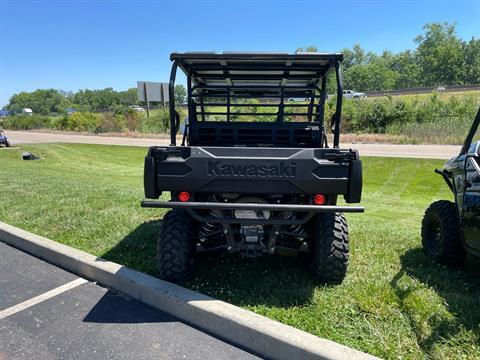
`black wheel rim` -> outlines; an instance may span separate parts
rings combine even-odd
[[[442,240],[443,242],[443,232],[441,224],[438,220],[433,220],[431,226],[430,231],[429,242],[430,242],[429,246],[432,254],[436,254],[440,251]]]

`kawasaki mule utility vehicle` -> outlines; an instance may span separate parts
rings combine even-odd
[[[7,137],[2,129],[0,129],[0,146],[10,147],[10,144],[7,138]]]
[[[144,184],[146,199],[158,199],[164,191],[171,193],[171,201],[144,200],[142,207],[172,208],[164,217],[158,236],[157,268],[161,278],[172,281],[182,281],[191,276],[194,268],[194,259],[196,251],[223,250],[249,257],[275,253],[308,252],[311,271],[323,283],[340,283],[346,274],[348,262],[348,227],[342,212],[363,212],[361,207],[336,205],[339,194],[349,203],[360,203],[362,188],[362,165],[357,151],[339,148],[339,141],[342,98],[342,82],[340,72],[341,54],[225,53],[174,53],[170,56],[173,63],[169,87],[171,146],[151,146],[145,159]],[[186,73],[189,117],[185,122],[182,144],[177,146],[176,133],[180,126],[178,113],[175,108],[174,90],[177,67]],[[324,119],[327,78],[330,74],[337,79],[336,110],[331,119]],[[329,146],[327,139],[327,127],[333,130],[333,145]],[[290,102],[291,98],[309,101]]]
[[[425,213],[422,225],[422,242],[425,253],[430,258],[443,264],[458,265],[463,263],[468,253],[480,257],[480,133],[478,129],[480,121],[480,108],[459,155],[446,162],[443,169],[434,171],[442,176],[453,194],[453,201],[442,200],[432,203]]]

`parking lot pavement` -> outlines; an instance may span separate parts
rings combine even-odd
[[[140,302],[87,281],[0,242],[0,359],[161,359],[252,359],[256,357],[248,352],[192,327],[169,315]]]

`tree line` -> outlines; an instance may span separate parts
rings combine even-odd
[[[362,91],[388,90],[426,86],[480,84],[480,40],[472,37],[468,42],[458,37],[455,24],[443,23],[432,23],[424,25],[422,33],[415,37],[416,48],[412,50],[407,50],[396,53],[386,50],[379,54],[365,51],[359,44],[343,49],[344,59],[342,64],[344,81],[344,88]],[[123,91],[117,91],[111,88],[97,90],[80,90],[76,92],[68,92],[52,89],[41,89],[31,92],[23,92],[13,95],[5,109],[15,111],[25,108],[32,108],[33,112],[41,114],[61,113],[70,107],[82,111],[95,111],[107,109],[113,110],[130,105],[137,104],[137,90],[133,88]],[[186,88],[179,83],[175,89],[176,103],[184,103],[186,99]],[[316,45],[297,49],[297,51],[317,51]],[[335,86],[333,76],[329,80],[329,92],[333,92]]]
[[[367,52],[358,44],[342,50],[344,57],[342,64],[344,88],[360,91],[390,90],[417,87],[448,85],[461,85],[480,84],[480,40],[473,37],[468,41],[462,40],[456,33],[456,25],[447,23],[430,23],[423,26],[423,32],[415,37],[416,48],[412,50],[407,50],[396,53],[386,50],[379,54]],[[309,46],[296,51],[317,51],[317,46]]]
[[[146,105],[137,101],[137,89],[133,88],[123,91],[117,91],[112,88],[104,88],[106,89],[91,90],[87,89],[74,92],[69,92],[53,89],[39,89],[32,92],[22,92],[13,95],[5,109],[14,112],[18,112],[25,108],[30,108],[34,113],[46,115],[55,113],[60,114],[71,108],[84,112],[93,112],[101,110],[118,110],[124,107],[137,104]],[[181,84],[177,84],[175,91],[176,103],[184,103],[186,99],[186,88]],[[152,101],[151,105],[158,105]]]

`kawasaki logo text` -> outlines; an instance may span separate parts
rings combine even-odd
[[[219,161],[208,161],[208,176],[227,177],[255,177],[278,178],[284,178],[295,177],[295,169],[296,165],[294,163],[288,164],[284,163],[280,163],[277,165],[240,165],[226,164]]]

